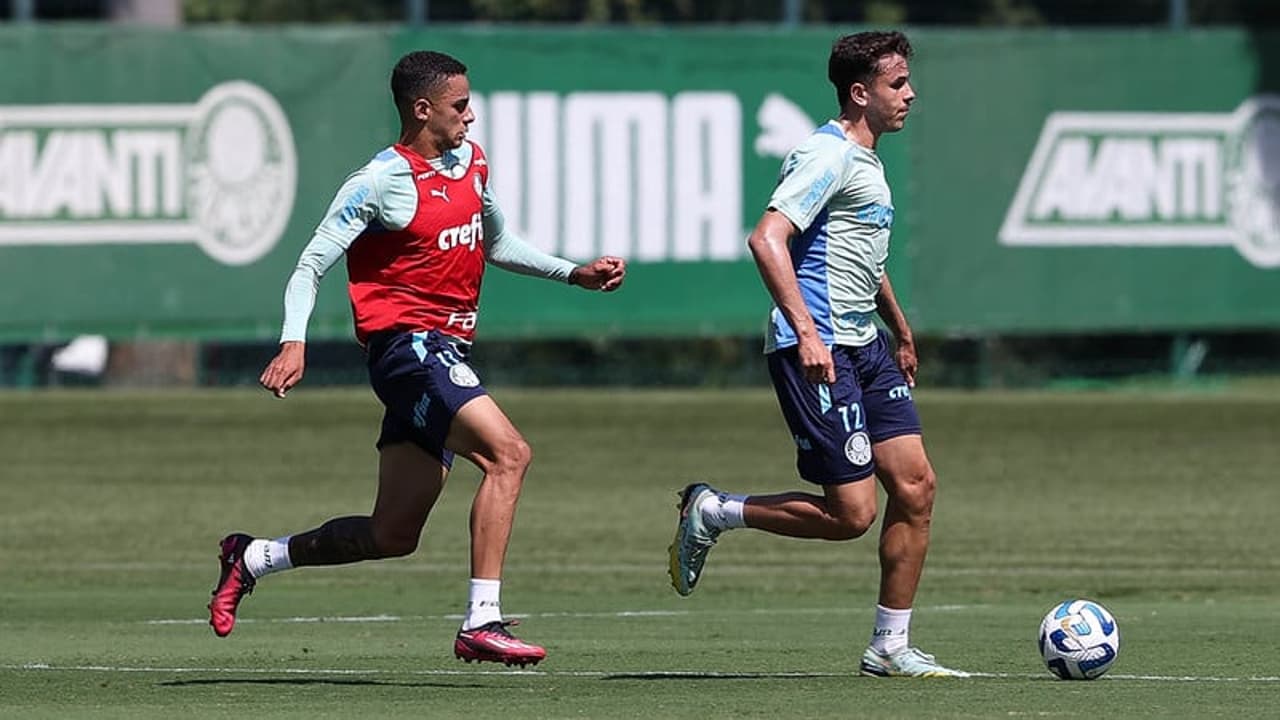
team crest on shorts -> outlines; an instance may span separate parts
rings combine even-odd
[[[480,380],[476,373],[465,363],[460,363],[451,367],[449,371],[450,380],[457,386],[470,388],[480,385]]]
[[[872,459],[872,453],[871,444],[868,435],[864,432],[857,432],[850,436],[846,442],[844,450],[847,458],[852,464],[861,466],[869,464]]]

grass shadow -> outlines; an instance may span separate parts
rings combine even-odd
[[[285,685],[306,686],[315,685],[389,687],[424,687],[466,689],[493,689],[494,685],[464,682],[400,681],[365,679],[331,678],[310,677],[306,678],[207,678],[158,682],[157,686],[168,687],[179,687],[225,685]]]
[[[852,673],[815,672],[637,672],[633,673],[618,673],[603,675],[602,680],[690,680],[694,681],[721,680],[801,679],[846,678],[855,678],[859,675]]]

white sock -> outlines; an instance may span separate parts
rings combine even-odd
[[[887,608],[877,604],[876,617],[870,642],[870,647],[883,654],[890,654],[907,647],[909,643],[909,627],[912,609],[895,609]]]
[[[286,536],[275,539],[253,539],[244,551],[244,559],[246,567],[254,578],[259,578],[272,573],[293,568],[288,547],[290,536]]]
[[[744,495],[734,495],[721,493],[715,496],[702,504],[699,508],[705,522],[713,528],[723,530],[745,527],[745,521],[743,517],[744,504],[748,496]]]
[[[462,625],[462,631],[470,630],[488,623],[502,620],[500,608],[500,580],[471,578],[470,582],[469,601]]]

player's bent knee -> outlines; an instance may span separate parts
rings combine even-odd
[[[827,539],[840,541],[857,539],[866,533],[874,523],[876,516],[875,511],[859,511],[843,515],[833,517],[834,522],[830,526]]]
[[[492,472],[497,474],[521,476],[531,463],[533,455],[531,446],[522,437],[518,436],[496,449]]]
[[[418,538],[394,538],[384,542],[379,542],[379,549],[382,556],[386,558],[403,557],[411,554],[416,551],[418,544]]]
[[[375,540],[378,552],[381,557],[390,558],[407,556],[415,552],[419,544],[420,534],[401,531],[375,531]]]

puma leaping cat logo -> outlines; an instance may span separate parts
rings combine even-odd
[[[432,196],[441,198],[446,202],[450,202],[447,192],[447,186],[443,186],[438,189],[429,189],[429,194]]]
[[[759,108],[756,117],[760,130],[754,142],[754,150],[759,156],[785,157],[788,152],[814,131],[815,124],[801,108],[783,95],[776,93],[770,93]]]

